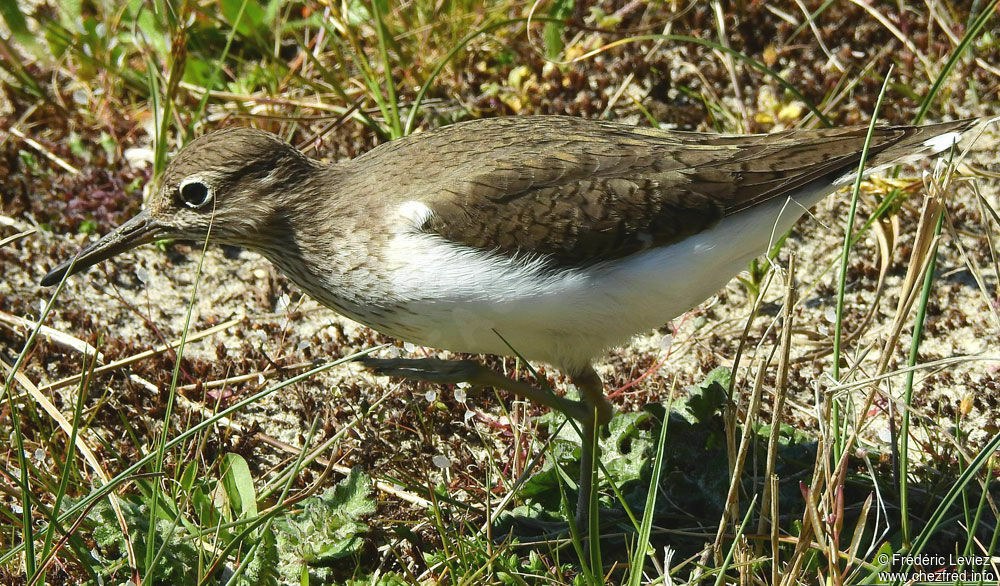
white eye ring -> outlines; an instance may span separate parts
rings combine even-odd
[[[214,191],[201,177],[193,176],[185,179],[180,183],[177,189],[177,196],[180,202],[189,208],[196,209],[203,207],[213,199],[214,195]]]

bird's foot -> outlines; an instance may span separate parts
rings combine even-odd
[[[560,411],[579,421],[590,421],[593,417],[591,409],[583,402],[570,400],[554,394],[550,391],[519,381],[507,377],[471,360],[412,359],[380,359],[366,356],[358,359],[361,364],[370,369],[376,374],[442,384],[452,384],[467,383],[476,387],[492,387],[505,390]]]

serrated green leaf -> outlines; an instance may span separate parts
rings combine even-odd
[[[251,559],[246,562],[246,567],[235,582],[230,582],[235,586],[277,586],[279,582],[278,568],[280,563],[276,538],[273,531],[262,531],[260,535],[259,541]]]
[[[319,567],[356,552],[363,545],[362,535],[369,528],[357,518],[375,511],[375,504],[368,496],[371,484],[370,479],[355,468],[347,478],[318,496],[306,499],[300,505],[300,510],[276,519],[273,525],[276,530],[279,556],[282,561],[281,574],[287,580],[294,581],[314,575],[322,580],[326,569]]]
[[[708,422],[720,409],[726,399],[731,380],[731,371],[724,367],[717,367],[707,374],[703,381],[697,385],[688,389],[689,393],[687,399],[683,401],[686,411],[695,422]]]
[[[333,499],[329,504],[340,508],[342,514],[353,517],[374,512],[375,504],[368,496],[371,486],[371,480],[358,469],[353,469],[348,477],[333,488]]]
[[[175,584],[181,586],[197,584],[198,552],[190,539],[182,539],[178,534],[176,524],[165,519],[156,524],[153,547],[162,553],[150,576],[150,584]],[[102,563],[93,567],[98,570],[103,583],[120,583],[115,578],[118,571],[128,563],[127,555],[126,538],[122,532],[114,512],[106,500],[98,503],[86,516],[95,524],[93,535],[97,548],[90,552]],[[120,507],[125,519],[133,551],[145,550],[149,524],[148,506],[129,500],[121,500]],[[136,559],[140,565],[140,571],[144,571],[144,558],[140,556]]]
[[[639,425],[649,417],[649,412],[637,412],[620,414],[609,421],[607,438],[601,438],[602,459],[608,472],[619,486],[641,477],[644,466],[649,462],[654,444],[648,430],[639,430]]]

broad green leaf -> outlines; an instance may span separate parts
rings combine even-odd
[[[20,8],[19,3],[15,0],[0,0],[0,15],[15,39],[34,53],[39,56],[40,47],[33,33],[28,29],[27,22]]]
[[[267,15],[265,11],[256,0],[220,0],[220,9],[223,16],[230,25],[234,26],[239,34],[245,37],[251,37],[259,35],[266,30],[265,22]]]
[[[184,494],[191,494],[195,481],[196,481],[199,468],[198,461],[195,459],[188,463],[185,467],[180,478],[180,482],[181,488]]]
[[[564,47],[562,39],[562,35],[565,25],[560,22],[548,22],[545,27],[544,32],[544,36],[546,52],[546,57],[550,59],[557,59],[562,52]],[[574,6],[574,0],[555,0],[549,12],[549,17],[560,19],[567,19],[572,15]]]
[[[237,454],[229,453],[223,456],[221,464],[223,486],[233,511],[239,517],[256,517],[258,513],[256,499],[256,493],[253,483],[253,479],[246,460]]]

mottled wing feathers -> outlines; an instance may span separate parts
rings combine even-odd
[[[466,246],[510,256],[543,257],[558,266],[579,267],[626,256],[650,247],[667,245],[708,228],[723,218],[777,197],[787,196],[816,182],[829,183],[857,167],[867,131],[866,127],[784,132],[768,135],[730,136],[645,129],[611,123],[559,117],[513,117],[460,124],[421,135],[419,145],[442,163],[423,167],[406,180],[406,197],[418,199],[433,211],[418,229]],[[894,127],[876,129],[870,148],[870,159],[880,165],[920,149],[923,140],[953,129],[959,131],[971,124],[967,122],[920,128]],[[396,150],[403,158],[410,147],[405,139],[378,148],[383,165]]]
[[[517,196],[496,200],[485,198],[453,198],[436,201],[432,204],[433,215],[426,221],[423,230],[464,245],[508,255],[524,255],[546,257],[558,266],[581,266],[605,259],[622,257],[653,246],[663,245],[704,230],[722,218],[724,209],[710,198],[678,187],[683,178],[678,175],[673,178],[664,175],[657,178],[596,177],[569,181],[562,184],[522,190]]]

